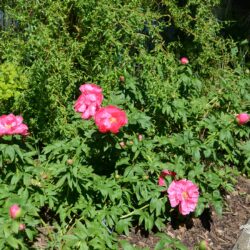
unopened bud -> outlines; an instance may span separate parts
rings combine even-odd
[[[189,61],[187,57],[182,57],[180,60],[181,64],[183,64],[184,65],[189,63]]]
[[[125,148],[126,145],[125,142],[121,141],[123,142],[120,142],[119,144],[121,148]]]
[[[120,76],[119,80],[122,82],[126,81],[125,80],[125,77],[124,76]]]
[[[25,224],[20,224],[19,227],[19,231],[24,231],[26,227]]]
[[[240,113],[242,114],[238,114],[236,117],[237,120],[239,125],[242,125],[246,123],[250,120],[250,115],[249,115],[246,113]]]
[[[9,210],[10,217],[13,219],[15,219],[21,216],[21,208],[16,204],[15,204],[11,206]]]
[[[68,159],[67,162],[68,165],[72,165],[73,164],[73,160],[72,159]]]
[[[209,250],[209,247],[207,241],[203,240],[200,242],[199,249],[200,250]]]
[[[143,137],[140,133],[138,136],[138,140],[141,141],[143,140]]]

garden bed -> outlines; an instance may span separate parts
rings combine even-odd
[[[238,238],[241,232],[240,230],[240,226],[244,225],[250,217],[250,180],[244,177],[239,177],[237,186],[232,194],[226,194],[225,197],[226,201],[225,208],[221,216],[217,215],[213,210],[210,211],[206,210],[199,218],[188,219],[185,223],[177,225],[175,220],[173,218],[171,223],[166,226],[165,232],[170,236],[180,240],[190,249],[199,244],[202,240],[206,240],[211,248],[215,250],[221,250],[232,249]],[[135,228],[130,233],[129,237],[123,236],[120,238],[125,239],[135,246],[137,247],[154,249],[154,247],[159,240],[153,233],[147,234]]]

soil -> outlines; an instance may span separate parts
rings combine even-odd
[[[236,242],[241,232],[240,227],[247,223],[248,219],[250,219],[250,180],[243,177],[240,177],[233,193],[224,195],[226,203],[221,216],[218,215],[212,210],[207,209],[199,218],[194,218],[187,221],[183,224],[179,224],[174,223],[175,220],[166,225],[164,232],[170,236],[178,239],[186,245],[190,250],[193,249],[203,240],[207,241],[210,249],[215,250],[231,250]],[[145,248],[154,249],[154,247],[159,240],[153,233],[145,236],[145,232],[134,228],[131,232],[129,236],[123,236],[120,238],[128,240],[133,246],[140,248]]]

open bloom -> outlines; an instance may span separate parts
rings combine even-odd
[[[166,170],[167,169],[163,170],[162,171],[160,175],[158,181],[158,185],[160,186],[164,186],[166,185],[165,181],[165,177],[167,176],[171,176],[175,177],[176,175],[176,173],[172,171]]]
[[[82,85],[81,85],[79,89],[82,93],[97,93],[95,94],[99,93],[102,93],[102,88],[95,84],[90,83],[86,83]]]
[[[186,215],[194,211],[198,202],[199,193],[197,185],[190,181],[185,179],[180,180],[176,181],[175,180],[171,183],[167,191],[168,192],[168,196],[170,203],[171,207],[175,207],[179,205],[179,211],[182,215]]]
[[[250,115],[246,113],[240,113],[242,114],[238,114],[236,117],[237,120],[239,125],[242,125],[246,123],[250,120]]]
[[[14,204],[9,208],[9,213],[11,218],[14,219],[20,217],[21,213],[21,208],[18,206],[20,205]]]
[[[77,100],[74,106],[75,111],[78,112],[82,113],[82,118],[84,119],[88,119],[94,116],[96,112],[100,107],[103,99],[102,90],[100,87],[94,84],[83,84],[85,85],[81,85],[80,90],[82,93]]]
[[[189,61],[187,57],[182,57],[180,60],[181,64],[183,64],[184,65],[189,63]]]
[[[23,124],[23,118],[20,116],[16,116],[12,114],[8,114],[10,115],[4,115],[0,116],[0,136],[7,135],[11,135],[15,134],[26,135],[28,134],[28,129],[27,125]]]
[[[127,118],[126,113],[122,110],[115,106],[109,105],[109,106],[101,108],[97,111],[94,118],[95,120],[96,125],[97,125],[100,132],[105,133],[109,131],[113,133],[118,133],[120,128],[125,125],[126,125],[128,121]]]

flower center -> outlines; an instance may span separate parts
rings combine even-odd
[[[188,197],[188,193],[185,191],[183,192],[182,193],[182,197],[185,199],[189,198]]]
[[[10,124],[5,124],[5,128],[8,129],[12,128],[12,125]]]
[[[110,118],[109,119],[110,123],[114,123],[117,122],[117,119],[113,117],[112,117]]]

